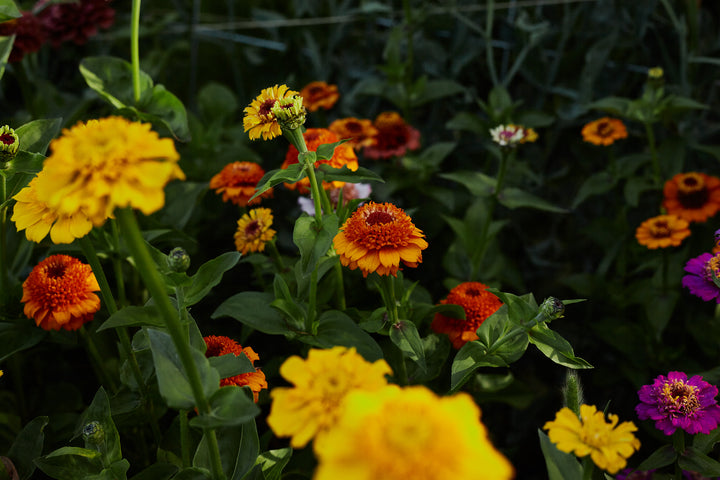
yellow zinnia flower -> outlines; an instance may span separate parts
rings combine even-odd
[[[141,210],[146,216],[162,208],[165,202],[164,187],[170,180],[186,178],[177,164],[179,156],[171,139],[161,139],[156,132],[150,130],[151,125],[133,122],[121,117],[109,117],[77,124],[70,129],[63,130],[62,136],[52,142],[50,146],[52,153],[44,162],[43,175],[38,176],[35,186],[37,198],[60,216],[72,216],[82,213],[96,226],[102,225],[106,219],[111,217],[115,208],[131,207]]]
[[[343,412],[336,425],[325,435],[316,439],[315,450],[319,463],[313,480],[351,479],[356,480],[403,480],[407,479],[422,480],[502,480],[514,478],[514,467],[490,442],[486,428],[480,421],[480,410],[468,394],[462,393],[447,397],[439,397],[424,386],[402,388],[389,386],[376,392],[355,391],[347,396]]]
[[[393,373],[384,359],[370,363],[357,353],[355,349],[337,346],[327,350],[311,349],[306,360],[296,356],[289,357],[280,367],[280,375],[295,386],[291,388],[276,388],[271,391],[272,404],[267,423],[278,437],[291,437],[290,445],[295,448],[302,448],[312,439],[326,432],[336,423],[342,408],[342,401],[348,393],[357,390],[370,391],[377,390],[388,385],[385,376]]]
[[[249,106],[244,109],[245,115],[243,122],[244,131],[247,132],[251,140],[256,140],[262,136],[263,140],[271,139],[282,134],[281,129],[274,114],[272,112],[272,108],[278,100],[295,95],[299,95],[297,91],[290,90],[286,85],[275,86],[261,90],[261,94],[254,99]]]
[[[609,422],[606,422],[603,412],[599,412],[595,406],[580,405],[580,418],[570,409],[566,407],[557,412],[555,420],[547,422],[542,429],[548,430],[549,439],[560,450],[567,453],[573,453],[579,457],[590,455],[594,463],[600,468],[613,474],[626,466],[626,460],[640,447],[640,443],[633,433],[638,428],[631,422],[624,422],[618,425],[618,416],[613,414],[608,415]]]
[[[250,252],[260,252],[264,251],[266,243],[273,239],[277,231],[270,228],[273,221],[272,211],[267,208],[256,208],[243,215],[237,222],[237,229],[234,236],[236,249],[244,255]]]

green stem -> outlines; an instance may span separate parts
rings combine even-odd
[[[105,368],[103,359],[98,350],[92,337],[82,325],[78,331],[85,344],[86,349],[92,361],[92,363],[98,377],[103,385],[105,385],[111,392],[116,393],[118,389],[117,385],[116,385],[112,376],[108,374]]]
[[[341,263],[338,260],[335,266],[335,272],[337,280],[336,287],[337,299],[338,307],[341,311],[346,309],[346,301],[345,297],[344,284],[343,271]]]
[[[397,307],[397,303],[395,298],[394,279],[396,278],[389,275],[381,276],[382,280],[382,287],[384,291],[383,299],[385,300],[387,315],[388,313],[388,320],[391,325],[395,325],[399,320]]]
[[[492,31],[494,19],[494,0],[488,0],[487,5],[487,11],[485,32],[485,46],[486,60],[491,79],[494,87],[498,85],[498,79],[495,67],[492,42]]]
[[[278,250],[276,244],[276,238],[274,238],[267,244],[271,255],[275,262],[279,271],[285,271],[286,267]]]
[[[133,0],[131,10],[131,46],[132,82],[133,88],[134,100],[136,104],[139,102],[141,94],[140,89],[140,75],[139,52],[139,24],[141,0]]]
[[[646,122],[644,124],[649,147],[652,159],[654,182],[655,186],[659,188],[661,184],[661,173],[655,140],[654,131],[651,124]]]
[[[114,254],[112,260],[118,298],[119,305],[125,305],[127,300],[124,278],[122,268],[122,259],[119,257],[120,245],[118,228],[115,219],[111,219],[110,223],[114,249]]]
[[[316,265],[311,274],[311,279],[309,288],[308,309],[306,331],[313,335],[317,335],[317,329],[318,325],[316,320],[317,286],[318,265]]]
[[[677,429],[674,433],[672,437],[672,441],[674,449],[677,454],[677,458],[675,462],[675,478],[682,479],[682,469],[679,464],[678,460],[680,456],[684,454],[685,450],[685,432],[681,429]]]
[[[191,467],[190,450],[190,440],[188,416],[188,410],[181,409],[178,413],[180,432],[181,454],[183,468],[187,468]]]
[[[4,293],[8,291],[9,279],[8,275],[7,248],[7,234],[6,230],[7,220],[7,208],[3,206],[0,210],[0,292]],[[3,203],[6,199],[7,192],[6,189],[6,178],[4,173],[0,173],[0,203]]]
[[[154,263],[146,246],[134,213],[131,209],[117,209],[115,213],[137,268],[164,321],[189,381],[196,405],[201,413],[209,413],[211,409],[210,403],[205,396],[199,372],[192,356],[192,351],[177,313],[173,307],[166,293],[165,285]],[[216,434],[214,429],[206,429],[205,433],[210,453],[214,479],[222,480],[226,478],[222,470],[222,466]]]

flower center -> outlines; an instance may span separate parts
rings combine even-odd
[[[475,288],[470,288],[465,291],[466,295],[474,297],[477,297],[481,295],[481,291]]]
[[[276,101],[276,100],[271,98],[264,101],[261,105],[259,109],[259,114],[264,116],[268,116],[272,115],[271,110],[274,105],[275,105]]]
[[[6,145],[11,145],[16,142],[15,141],[14,137],[8,133],[0,135],[0,142],[1,142]]]
[[[700,408],[700,403],[697,394],[697,387],[685,383],[681,380],[676,380],[664,384],[661,393],[660,403],[665,413],[675,416],[684,416],[686,417],[691,415]]]
[[[600,122],[597,126],[597,134],[602,137],[606,137],[610,136],[612,132],[612,128],[608,122]]]
[[[247,224],[245,228],[245,233],[246,237],[251,238],[257,237],[261,229],[261,227],[258,221],[259,220],[253,220]]]
[[[46,273],[47,277],[53,279],[58,278],[62,278],[65,274],[66,266],[62,264],[52,264],[47,267]]]
[[[350,132],[355,133],[363,131],[362,130],[362,126],[358,123],[360,122],[350,121],[352,122],[348,122],[345,124],[345,128]]]
[[[709,197],[709,193],[706,187],[705,182],[702,176],[696,173],[688,173],[682,177],[678,183],[678,200],[682,205],[683,207],[692,209],[701,208],[706,204]]]
[[[608,433],[606,429],[588,428],[586,427],[581,430],[579,434],[581,443],[592,447],[599,448],[608,445]]]
[[[650,229],[651,235],[655,238],[661,238],[670,237],[672,232],[670,226],[666,220],[658,220],[651,225]]]
[[[710,282],[714,283],[714,279],[720,277],[720,252],[713,257],[708,260],[705,264],[703,274],[704,279]]]
[[[366,223],[369,225],[374,225],[381,224],[392,223],[394,219],[392,215],[386,212],[380,211],[375,211],[370,213],[366,219]]]

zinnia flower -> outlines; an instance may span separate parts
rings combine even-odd
[[[209,358],[228,354],[232,354],[236,356],[244,355],[253,363],[260,358],[255,351],[250,347],[244,347],[228,337],[211,335],[204,338],[207,348],[205,356]],[[231,385],[244,386],[248,386],[253,393],[254,401],[257,403],[260,391],[268,387],[265,375],[257,366],[255,371],[241,374],[231,377],[221,379],[220,383],[221,387]]]
[[[487,286],[479,282],[465,282],[457,286],[450,291],[446,299],[441,300],[440,304],[452,304],[462,306],[466,316],[465,320],[446,316],[440,313],[436,313],[431,325],[433,331],[447,334],[454,348],[460,349],[465,343],[478,339],[476,331],[485,320],[499,309],[502,303],[495,295],[486,290]]]
[[[570,408],[564,407],[557,413],[554,421],[546,422],[543,429],[548,430],[549,439],[560,450],[567,453],[573,453],[579,457],[590,455],[593,462],[600,468],[614,474],[626,466],[626,461],[640,446],[640,442],[633,434],[637,429],[633,422],[626,421],[618,425],[618,416],[613,414],[608,415],[609,422],[605,420],[605,416],[595,406],[580,405],[580,419]]]
[[[255,208],[242,216],[237,223],[237,229],[234,235],[236,249],[245,255],[251,252],[260,252],[264,251],[266,243],[272,240],[276,233],[276,231],[270,228],[273,221],[272,211],[267,208]]]
[[[490,129],[491,139],[500,146],[514,147],[526,137],[525,130],[520,126],[512,124],[506,125],[499,125],[494,128]]]
[[[380,275],[396,275],[401,261],[407,266],[415,268],[422,260],[422,251],[429,245],[424,239],[424,233],[417,228],[403,210],[389,203],[380,204],[369,202],[359,208],[347,219],[334,239],[333,244],[342,264],[353,270],[359,267],[365,278],[368,273],[375,272]]]
[[[396,112],[383,112],[377,116],[373,124],[378,131],[374,138],[374,144],[365,147],[363,153],[365,157],[373,159],[386,159],[394,157],[401,157],[409,150],[414,150],[420,148],[420,132],[406,123],[402,117]]]
[[[318,160],[314,164],[316,168],[322,164],[327,164],[334,168],[340,168],[346,165],[349,170],[355,171],[359,168],[357,157],[351,146],[344,143],[337,146],[334,151],[332,158],[329,160],[322,159]],[[321,128],[311,128],[302,133],[309,151],[316,151],[320,145],[334,143],[340,140],[335,133],[327,129]],[[283,184],[288,188],[293,190],[297,189],[298,193],[307,194],[310,190],[310,182],[308,178],[303,178],[297,182]],[[284,169],[293,164],[297,164],[299,152],[293,145],[290,145],[286,154],[285,159],[281,167]],[[328,189],[341,187],[346,183],[339,181],[333,181],[331,182],[323,182],[323,188]]]
[[[78,45],[85,44],[89,38],[97,34],[99,29],[108,29],[115,21],[115,10],[109,6],[109,0],[82,0],[71,2],[48,4],[49,0],[43,0],[36,5],[35,10],[43,9],[37,14],[40,20],[49,40],[55,48],[64,42],[71,41]]]
[[[156,132],[150,130],[151,125],[133,122],[121,117],[110,117],[81,123],[69,129],[63,130],[62,136],[50,143],[52,154],[45,160],[43,168],[44,175],[38,176],[35,187],[37,198],[60,216],[86,215],[95,226],[100,226],[112,215],[115,208],[133,207],[148,215],[162,208],[165,202],[164,187],[171,179],[185,179],[184,175],[177,164],[179,157],[171,139],[160,139]]]
[[[665,248],[671,246],[679,246],[685,238],[690,235],[689,224],[686,220],[679,218],[674,215],[661,215],[649,219],[643,222],[636,230],[636,238],[639,244],[646,246],[650,249]]]
[[[641,420],[650,419],[655,421],[655,426],[666,435],[671,435],[679,428],[690,434],[702,433],[707,434],[716,428],[720,422],[720,409],[715,398],[719,390],[714,386],[703,380],[701,376],[695,375],[689,379],[684,372],[673,371],[668,373],[667,377],[661,375],[656,378],[652,385],[643,385],[638,392],[639,399],[641,403],[636,406],[636,412]]]
[[[93,292],[101,290],[89,265],[84,264],[77,259],[66,255],[52,255],[35,266],[23,284],[23,295],[21,301],[25,303],[24,312],[27,317],[35,320],[36,325],[46,330],[77,330],[85,323],[91,321],[94,315],[100,308],[100,298]]]
[[[581,132],[584,141],[597,145],[607,146],[612,144],[619,139],[627,138],[628,134],[625,126],[621,120],[607,117],[604,117],[597,120],[590,122],[584,126]]]
[[[303,448],[311,439],[323,434],[335,425],[342,411],[344,398],[354,390],[375,391],[387,385],[385,376],[393,373],[385,360],[378,360],[372,363],[367,361],[352,348],[337,346],[327,350],[311,349],[306,360],[296,356],[289,357],[280,367],[280,375],[294,386],[274,388],[271,392],[272,404],[267,423],[278,437],[291,437],[290,443],[293,448]]]
[[[690,274],[685,275],[682,280],[682,285],[690,290],[690,293],[699,297],[705,301],[709,301],[715,299],[716,303],[720,303],[720,287],[714,280],[720,278],[720,253],[715,254],[705,253],[688,261],[683,269]]]
[[[365,119],[358,119],[350,116],[349,118],[339,119],[332,122],[327,128],[337,134],[340,139],[348,139],[347,144],[351,146],[357,151],[375,144],[377,136],[379,132],[373,125],[371,120]]]
[[[717,213],[720,209],[720,178],[696,172],[677,174],[665,183],[663,205],[668,214],[672,214],[691,222],[703,222]]]
[[[271,188],[251,201],[248,200],[255,194],[257,183],[261,180],[265,173],[264,169],[259,165],[253,162],[234,162],[225,166],[219,173],[212,177],[209,184],[210,188],[215,190],[217,194],[222,194],[223,201],[229,201],[239,206],[245,206],[259,203],[261,198],[271,197],[273,193]]]
[[[333,107],[339,98],[338,89],[336,85],[329,84],[323,81],[314,81],[302,88],[299,95],[302,96],[304,105],[309,112],[314,112],[321,108],[328,110]]]
[[[24,11],[20,17],[0,23],[0,37],[15,35],[11,52],[8,61],[10,63],[15,63],[20,61],[26,54],[38,51],[44,43],[46,37],[40,20],[30,12]]]
[[[244,131],[247,132],[251,140],[256,140],[262,136],[263,140],[268,140],[276,137],[282,134],[281,128],[272,112],[272,108],[278,100],[296,95],[298,95],[298,92],[291,90],[285,85],[277,85],[265,89],[253,100],[249,106],[244,109],[245,115],[243,121]]]
[[[318,464],[313,480],[332,480],[350,478],[354,480],[404,480],[408,479],[427,480],[506,480],[514,477],[514,467],[490,442],[487,430],[480,420],[480,410],[467,393],[461,393],[446,397],[439,397],[424,386],[402,388],[392,385],[377,391],[355,391],[347,396],[342,414],[334,427],[316,441],[315,448]]]

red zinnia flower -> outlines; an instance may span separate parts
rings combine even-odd
[[[43,0],[36,5],[35,10],[40,10],[38,16],[53,46],[58,47],[62,42],[71,41],[79,45],[86,43],[89,38],[97,34],[100,28],[107,29],[114,23],[115,15],[115,10],[109,6],[109,0],[81,0],[76,2],[58,3],[45,6],[48,0]]]
[[[369,158],[376,159],[385,159],[402,156],[409,150],[414,150],[420,147],[420,132],[407,124],[397,112],[384,112],[377,116],[374,122],[374,127],[379,131],[375,136],[375,141],[374,145],[368,146],[364,149],[364,155]]]
[[[466,282],[457,286],[450,291],[446,299],[439,303],[444,304],[452,304],[462,306],[465,312],[466,319],[459,319],[446,316],[437,312],[432,322],[431,327],[435,332],[447,334],[454,347],[458,349],[468,342],[478,339],[476,331],[484,321],[499,309],[502,303],[495,295],[486,290],[487,286],[479,282]]]
[[[234,354],[235,356],[244,355],[253,363],[260,357],[255,353],[251,347],[244,347],[228,337],[211,335],[204,338],[207,348],[204,356],[209,357],[221,356],[227,354]],[[267,389],[268,386],[265,375],[257,366],[255,372],[250,372],[237,375],[232,377],[221,379],[220,386],[232,385],[243,386],[249,386],[253,393],[254,401],[257,402],[260,390]]]
[[[666,209],[668,214],[677,216],[691,222],[703,222],[717,213],[720,209],[720,178],[696,172],[677,174],[665,183],[663,205]]]
[[[38,51],[45,42],[45,35],[40,20],[30,12],[22,12],[22,16],[12,20],[0,23],[0,36],[10,36],[14,34],[15,38],[11,52],[8,61],[11,63],[19,62],[23,58],[25,54]]]
[[[252,162],[234,162],[227,165],[217,174],[210,181],[209,186],[223,196],[223,201],[230,201],[239,206],[245,206],[259,203],[261,198],[271,197],[273,193],[271,188],[251,201],[248,200],[255,194],[257,184],[265,173],[261,166]]]

